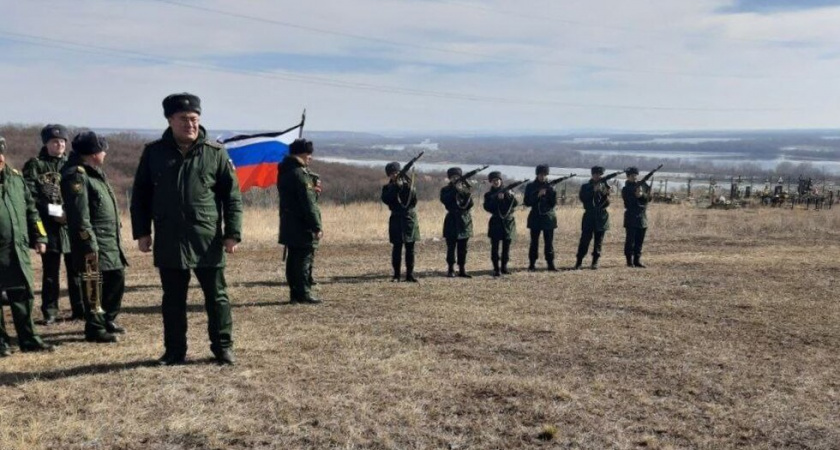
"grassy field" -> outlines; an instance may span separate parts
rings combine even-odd
[[[130,332],[118,345],[85,344],[80,322],[38,329],[49,342],[62,344],[54,354],[20,354],[0,360],[0,449],[21,449],[440,448],[451,449],[500,448],[795,448],[836,449],[840,440],[840,309],[837,302],[840,273],[840,211],[747,210],[716,211],[653,205],[643,270],[624,267],[620,210],[615,208],[600,270],[527,273],[525,212],[518,217],[520,239],[513,245],[513,276],[491,278],[485,212],[475,212],[476,236],[471,242],[468,267],[476,279],[445,279],[444,244],[438,239],[443,219],[439,203],[421,204],[423,242],[418,247],[419,284],[391,283],[386,209],[374,204],[324,207],[325,240],[316,260],[317,294],[326,301],[322,306],[288,305],[276,235],[276,212],[248,211],[245,242],[229,262],[227,274],[234,306],[236,366],[223,368],[212,363],[200,290],[191,289],[189,365],[161,368],[152,364],[163,352],[159,280],[148,255],[140,255],[129,242],[128,288],[120,321]],[[573,265],[581,212],[562,208],[556,238],[559,267]]]

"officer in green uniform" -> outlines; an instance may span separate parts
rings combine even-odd
[[[242,199],[234,168],[224,147],[208,139],[204,127],[200,125],[201,106],[199,97],[186,93],[168,95],[163,101],[163,107],[169,126],[161,138],[146,145],[142,154],[135,177],[131,202],[132,231],[141,252],[150,252],[154,247],[154,263],[159,270],[163,290],[162,307],[165,353],[159,360],[160,365],[183,364],[187,350],[187,325],[186,302],[191,269],[195,274],[203,291],[208,319],[208,331],[212,351],[219,364],[234,364],[231,310],[224,277],[225,253],[234,253],[241,239],[242,223]],[[155,239],[151,239],[153,224]]]
[[[401,166],[399,162],[391,162],[386,165],[385,170],[390,182],[382,187],[381,201],[387,205],[391,212],[389,220],[389,240],[392,245],[392,262],[393,274],[392,281],[396,282],[400,281],[402,250],[405,246],[405,255],[406,275],[405,282],[415,282],[419,281],[414,277],[415,247],[415,242],[420,239],[419,222],[416,211],[417,195],[414,184],[408,177],[400,177]]]
[[[468,251],[468,241],[473,232],[471,210],[474,204],[471,194],[470,185],[466,182],[456,182],[463,173],[461,167],[452,167],[447,170],[448,184],[440,190],[440,200],[444,205],[447,211],[444,222],[443,233],[447,246],[446,261],[448,265],[447,277],[455,277],[454,266],[456,259],[456,247],[457,249],[457,263],[459,267],[458,277],[472,278],[465,270]]]
[[[63,254],[68,281],[68,291],[72,312],[71,320],[84,320],[84,313],[79,276],[72,264],[70,254],[71,248],[66,229],[66,215],[63,210],[60,188],[60,172],[67,160],[65,152],[69,137],[67,129],[60,124],[48,124],[41,131],[42,147],[38,156],[27,161],[23,168],[23,173],[31,194],[35,200],[37,209],[47,232],[48,241],[47,252],[41,255],[43,269],[42,282],[42,312],[47,325],[54,323],[59,313],[60,271],[61,258]]]
[[[289,249],[286,264],[286,275],[290,293],[290,303],[318,304],[322,302],[311,295],[311,280],[309,276],[315,250],[323,236],[320,209],[317,202],[315,185],[308,169],[314,149],[312,142],[304,139],[298,139],[290,144],[288,154],[279,165],[277,187],[279,195],[280,225],[279,243]]]
[[[579,198],[585,209],[582,220],[582,232],[576,257],[575,269],[581,269],[583,260],[588,251],[590,243],[594,239],[591,269],[598,269],[598,262],[601,255],[602,243],[606,232],[609,228],[609,214],[607,208],[610,203],[609,199],[610,187],[602,179],[605,169],[600,166],[593,166],[591,170],[591,179],[582,185],[579,192]]]
[[[115,196],[102,169],[108,146],[106,139],[90,131],[84,131],[74,137],[72,144],[73,152],[63,170],[61,185],[67,216],[74,265],[79,273],[83,275],[83,294],[86,311],[85,337],[88,342],[117,342],[116,334],[121,334],[126,331],[115,322],[120,309],[125,289],[124,269],[127,264],[122,247],[119,213]],[[96,292],[94,283],[101,283],[101,292]]]
[[[514,212],[519,203],[513,192],[503,190],[501,172],[495,171],[489,173],[488,177],[491,187],[484,197],[483,208],[491,214],[488,225],[488,236],[491,241],[491,260],[493,267],[493,276],[498,277],[504,274],[510,274],[508,269],[510,246],[516,235],[516,225]],[[501,259],[499,253],[500,243],[501,245]]]
[[[646,268],[640,259],[647,228],[646,208],[650,198],[650,190],[646,183],[636,181],[640,171],[635,167],[628,167],[625,171],[627,180],[622,190],[622,197],[625,205],[624,222],[624,227],[626,231],[624,251],[628,267]]]
[[[7,166],[5,162],[6,140],[0,136],[0,291],[5,291],[8,299],[18,339],[18,343],[22,351],[52,351],[53,347],[45,342],[35,333],[31,315],[34,301],[33,276],[28,248],[31,244],[40,255],[46,251],[47,236],[30,193],[20,172]],[[0,307],[0,357],[10,356],[10,338],[6,331],[2,307]]]
[[[549,165],[538,165],[535,171],[537,179],[526,185],[524,204],[531,208],[528,217],[528,227],[530,231],[529,264],[528,271],[536,271],[535,265],[538,258],[539,238],[542,232],[544,241],[544,254],[548,271],[557,271],[554,261],[555,257],[553,243],[554,230],[558,227],[555,210],[557,202],[557,193],[547,180],[549,169]]]

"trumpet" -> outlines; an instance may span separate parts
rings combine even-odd
[[[81,279],[83,283],[86,300],[89,310],[95,314],[104,314],[102,307],[102,276],[99,270],[98,257],[97,253],[93,253],[85,256],[85,270],[81,275]]]

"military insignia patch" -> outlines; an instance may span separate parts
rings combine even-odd
[[[90,240],[90,236],[91,237],[88,231],[84,230],[80,232],[80,238],[83,240]]]
[[[80,183],[76,183],[72,185],[72,189],[74,193],[80,193],[82,190],[82,184]]]
[[[37,221],[36,224],[37,229],[40,236],[46,236],[46,232],[43,224],[41,221]]]

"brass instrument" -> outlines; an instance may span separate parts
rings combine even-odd
[[[85,269],[81,276],[86,300],[89,310],[95,314],[104,314],[102,307],[102,275],[99,269],[97,254],[93,253],[85,256]]]

